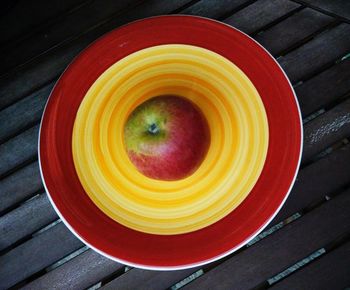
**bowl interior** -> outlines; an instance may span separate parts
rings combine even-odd
[[[268,224],[278,211],[286,198],[295,179],[301,156],[302,130],[298,105],[289,81],[277,63],[265,50],[249,37],[229,26],[203,18],[184,16],[166,16],[142,20],[122,27],[108,34],[90,46],[69,66],[56,85],[47,104],[41,124],[39,146],[39,161],[44,184],[55,209],[65,223],[77,236],[91,247],[106,256],[126,264],[151,269],[178,269],[191,267],[209,262],[224,256],[240,247],[251,239]],[[219,221],[199,230],[189,233],[173,235],[156,235],[133,230],[116,222],[99,209],[86,193],[78,177],[74,164],[72,152],[72,141],[73,127],[79,107],[87,92],[100,75],[119,60],[139,50],[164,44],[184,44],[202,47],[221,55],[239,67],[254,85],[260,96],[264,105],[269,125],[269,144],[266,160],[260,177],[248,196],[237,208]]]
[[[187,45],[161,45],[141,50],[126,57],[111,66],[95,81],[83,99],[76,116],[73,133],[73,158],[80,182],[91,199],[104,213],[119,223],[136,230],[154,234],[180,234],[196,230],[212,224],[228,214],[244,200],[257,181],[263,167],[268,147],[268,128],[267,119],[263,104],[257,90],[241,70],[225,58],[213,52],[199,47]],[[127,157],[123,142],[124,124],[131,111],[141,103],[148,99],[162,95],[178,95],[191,101],[200,108],[209,124],[211,139],[209,150],[200,167],[189,177],[176,181],[162,181],[149,178],[140,173]]]

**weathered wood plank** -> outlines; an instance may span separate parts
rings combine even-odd
[[[295,185],[286,203],[271,224],[272,225],[276,224],[295,213],[312,204],[325,198],[326,195],[338,190],[350,182],[350,177],[348,173],[350,170],[350,164],[348,161],[350,158],[350,145],[347,145],[324,158],[301,170],[299,174]],[[175,283],[185,278],[198,269],[192,269],[181,271],[176,271],[174,275],[170,272],[159,272],[136,269],[132,269],[125,274],[113,280],[101,289],[135,289],[139,285],[144,285],[146,289],[165,289],[171,286]]]
[[[303,162],[308,162],[313,156],[334,143],[346,137],[350,136],[350,99],[347,99],[330,110],[315,119],[314,119],[307,124],[304,129],[304,143]]]
[[[257,41],[268,49],[273,55],[278,56],[286,49],[295,45],[302,40],[323,28],[336,20],[331,17],[316,11],[309,8],[306,8],[289,17],[283,21],[271,27],[254,37]]]
[[[84,245],[73,235],[69,231],[61,222],[59,224],[51,228],[39,235],[15,248],[9,252],[2,256],[0,256],[0,289],[6,289],[16,284],[48,266]]]
[[[38,289],[46,289],[50,284],[50,289],[85,289],[97,283],[104,278],[123,268],[123,265],[106,258],[94,251],[89,249],[89,250],[67,262],[61,266],[28,284],[21,289],[33,290]]]
[[[184,287],[184,289],[250,289],[307,256],[310,253],[322,247],[335,239],[342,234],[350,232],[350,212],[348,208],[350,205],[350,190],[347,191],[312,211],[301,218],[289,224],[278,231],[262,240],[251,247],[247,250],[239,253]]]
[[[326,196],[331,194],[341,189],[350,183],[350,145],[346,145],[330,154],[324,158],[305,167],[299,172],[294,186],[286,202],[271,224],[276,224],[285,219],[311,205],[324,200]]]
[[[237,28],[245,32],[250,34],[255,32],[270,23],[274,21],[288,13],[300,7],[300,5],[294,2],[287,0],[259,0],[241,10],[229,17],[224,20],[224,22]]]
[[[350,59],[347,59],[326,70],[298,86],[295,89],[303,116],[307,116],[316,111],[332,103],[341,97],[350,92]]]
[[[278,59],[279,62],[286,72],[290,80],[294,83],[300,80],[310,77],[325,66],[342,57],[350,51],[350,39],[348,36],[350,33],[350,25],[346,23],[343,23],[318,35],[310,41],[297,49]]]
[[[31,159],[35,158],[37,152],[37,148],[39,125],[36,125],[17,136],[4,143],[0,145],[0,156],[1,160],[0,165],[0,177],[8,173],[8,171],[12,170],[18,166]]]
[[[1,143],[14,136],[24,128],[27,128],[34,125],[40,120],[45,104],[50,93],[53,87],[53,84],[49,84],[25,98],[1,111],[0,112],[0,124],[6,124],[6,126],[0,126],[0,143]]]
[[[145,289],[160,290],[167,289],[179,281],[195,272],[198,268],[189,269],[176,271],[153,271],[138,269],[135,268],[118,277],[102,287],[101,286],[101,290],[126,290],[141,289],[139,288]]]
[[[300,101],[302,111],[307,114],[312,112],[323,106],[328,104],[341,96],[345,93],[349,91],[349,58],[316,76],[296,88],[297,94]],[[39,122],[45,102],[54,83],[51,83],[21,101],[0,112],[0,120],[7,122],[8,126],[3,126],[0,130],[0,139],[8,137],[18,131],[25,129],[27,125],[35,122]],[[304,103],[307,108],[304,109]]]
[[[328,182],[331,181],[333,175],[328,176],[329,178],[327,179],[327,170],[326,172],[327,165],[323,165],[325,166],[322,166],[323,170],[322,173],[318,171],[317,173],[310,173],[310,175],[314,176],[315,180],[309,178],[309,177],[303,179],[309,181],[309,185],[318,183],[321,187],[329,185],[329,190],[333,191],[332,185],[333,184]],[[346,162],[342,164],[341,160],[347,160],[347,155],[343,155],[340,157],[336,158],[334,157],[333,163],[333,167],[336,168],[338,163],[339,167],[339,171],[345,173],[345,176],[343,176],[343,182],[346,182],[346,174],[347,170],[342,167],[347,165]],[[331,173],[335,173],[334,177],[339,176],[337,171],[332,170],[328,172]],[[339,184],[336,182],[334,182],[333,186],[337,187]],[[303,200],[300,198],[301,194],[301,193],[300,194],[296,200]],[[314,169],[317,169],[321,167],[319,167],[315,165]],[[329,158],[334,156],[335,155],[330,155]],[[329,168],[333,168],[331,164]],[[325,162],[322,160],[318,162]],[[324,180],[324,183],[320,182]],[[321,192],[325,194],[325,191]],[[347,153],[348,155],[348,151],[346,151]],[[300,187],[303,188],[303,186]],[[292,194],[291,197],[293,196]]]
[[[126,1],[105,0],[102,6],[99,0],[88,1],[83,7],[68,14],[62,15],[60,21],[38,32],[25,40],[25,45],[17,45],[14,50],[13,46],[8,49],[4,48],[1,53],[7,57],[2,60],[2,64],[0,68],[0,74],[5,73],[12,68],[24,63],[34,57],[36,57],[47,50],[59,44],[70,40],[85,32],[94,26],[119,13],[126,9],[130,8],[137,4],[140,0]]]
[[[12,106],[6,110],[2,111],[4,112],[0,112],[0,117],[3,116],[3,119],[9,117],[10,124],[14,124],[15,129],[20,130],[22,126],[23,127],[27,126],[26,121],[25,123],[26,118],[22,118],[23,122],[19,122],[16,120],[16,114],[23,115],[16,111],[16,106]],[[31,97],[35,97],[33,95],[38,94],[41,96],[46,95],[47,98],[48,94],[47,88],[52,87],[54,83],[51,83],[43,88],[37,92],[33,93]],[[1,136],[7,136],[12,133],[12,128],[10,125],[9,127],[5,127],[1,130],[5,132],[0,132],[0,139],[1,141]],[[29,120],[30,121],[36,118],[38,120],[39,120],[40,116],[39,110],[36,115],[35,112],[32,113],[30,118],[28,118]],[[32,104],[33,109],[38,108],[43,105],[44,102],[44,98],[38,101],[39,105]],[[287,32],[286,34],[288,34],[288,29],[293,31],[293,25],[290,25],[286,26]],[[308,35],[302,32],[299,36],[303,35],[305,37]],[[19,106],[18,110],[19,112],[21,108],[24,109],[24,106]],[[279,33],[275,33],[274,35],[277,40],[278,34]],[[30,113],[27,109],[26,113],[30,115]],[[268,50],[271,47],[267,46]],[[57,59],[62,60],[62,57]],[[289,18],[283,22],[288,21]],[[27,100],[31,99],[29,96]],[[312,13],[318,13],[316,12],[312,11],[314,12]],[[14,110],[14,112],[11,111]]]
[[[122,14],[98,26],[92,28],[85,34],[80,37],[69,42],[61,44],[44,54],[15,71],[9,75],[0,79],[0,109],[9,105],[47,84],[56,81],[59,75],[78,53],[96,39],[107,32],[119,26],[134,20],[152,16],[170,13],[191,1],[189,0],[181,0],[177,1],[149,1],[141,4],[133,9],[126,11]]]
[[[39,169],[38,162],[33,162],[5,178],[0,181],[0,213],[34,194],[40,190],[44,191],[42,184]]]
[[[35,2],[25,1],[8,1],[13,3],[12,7],[0,17],[0,27],[1,35],[0,44],[5,45],[6,46],[10,41],[15,42],[26,34],[31,33],[44,23],[46,25],[59,17],[61,14],[68,13],[73,9],[87,1],[85,0],[53,0],[49,1],[43,0],[36,0]]]
[[[46,194],[42,194],[35,197],[14,210],[6,214],[0,218],[0,251],[8,247],[12,244],[29,235],[57,219],[59,218],[50,203]]]
[[[339,15],[345,18],[350,21],[350,2],[347,0],[331,0],[333,1],[325,0],[302,0],[305,4],[309,5],[312,7],[319,8],[322,10],[327,11],[336,15]]]
[[[202,0],[181,11],[181,14],[185,14],[194,15],[213,18],[218,19],[233,10],[240,8],[244,4],[249,2],[249,0]]]
[[[324,114],[308,123],[305,129],[303,161],[305,162],[309,161],[311,157],[332,144],[348,136],[349,136],[350,124],[350,115],[349,111],[350,105],[350,101],[346,100]],[[26,161],[26,160],[35,156],[37,147],[37,138],[38,126],[35,126],[5,143],[0,146],[0,156],[2,156],[3,161],[0,165],[0,175],[4,174],[9,170]]]
[[[350,164],[348,161],[350,157],[350,146],[348,145],[344,147],[311,165],[301,170],[294,188],[284,207],[282,209],[280,214],[275,219],[272,224],[276,223],[309,205],[321,199],[326,195],[332,193],[348,183],[350,178],[348,174],[350,170]],[[147,271],[138,270],[134,275],[132,269],[128,275],[134,276],[135,281],[141,281],[151,279],[150,281],[154,281],[154,279],[160,279],[164,283],[158,285],[172,284],[175,279],[179,278],[178,280],[187,276],[188,272],[184,272],[179,276],[174,277],[166,273],[160,272],[156,275]],[[51,206],[48,204],[40,212],[50,210]],[[104,264],[103,257],[99,263],[101,267],[105,267]],[[28,220],[23,218],[18,221],[18,224],[23,223],[24,220]],[[45,219],[42,223],[44,224],[49,222],[49,219]],[[91,269],[90,273],[93,275],[95,270]],[[125,280],[122,275],[119,279]],[[73,268],[74,258],[71,263]],[[72,235],[69,231],[66,235]],[[115,285],[113,282],[111,285]]]
[[[337,189],[344,184],[346,184],[348,177],[346,173],[347,171],[348,164],[346,161],[349,154],[349,150],[346,146],[338,152],[328,156],[327,158],[319,161],[312,166],[306,168],[302,171],[302,175],[306,169],[306,176],[301,177],[301,182],[307,182],[305,187],[304,187],[305,183],[300,184],[300,192],[296,184],[296,190],[298,194],[291,194],[291,196],[287,203],[293,200],[293,196],[295,196],[294,201],[297,201],[297,205],[294,205],[290,211],[291,214],[301,208],[306,206],[306,203],[300,204],[301,200],[302,202],[306,196],[308,197],[307,202],[311,202],[314,200],[310,198],[311,193],[313,195],[317,193],[319,188],[325,188],[322,192],[322,196]],[[309,191],[311,187],[316,184],[320,185],[314,191],[310,192]],[[303,188],[307,188],[307,191],[302,191]],[[331,168],[331,170],[327,172],[327,168]],[[71,235],[70,232],[66,234]],[[321,163],[320,167],[318,165]]]
[[[283,280],[274,285],[268,289],[275,290],[293,289],[304,290],[316,289],[318,290],[341,289],[346,289],[346,287],[350,285],[349,264],[350,258],[350,242],[347,243],[326,254],[310,264]]]
[[[7,120],[9,125],[0,129],[0,142],[5,139],[5,138],[14,134],[34,119],[39,120],[41,113],[35,111],[44,107],[45,101],[44,95],[48,96],[50,90],[53,86],[53,83],[49,83],[38,91],[36,91],[31,95],[26,98],[27,102],[19,102],[0,112],[0,123],[2,119]],[[277,12],[277,18],[279,9],[286,11],[299,6],[288,0],[277,2],[275,1],[270,5],[265,6],[265,0],[253,10],[259,9],[259,18],[262,21],[271,21],[271,17]],[[214,12],[209,9],[209,4],[211,3],[200,1],[202,2],[197,3],[195,11],[203,13],[208,16],[213,16],[222,14],[226,7],[224,6],[217,7]],[[263,22],[252,23],[251,18],[249,18],[244,21],[248,21],[257,27],[264,25]],[[191,13],[190,6],[185,12]],[[244,14],[239,16],[235,19],[240,19]],[[33,112],[27,111],[29,106]],[[274,9],[272,13],[269,9],[273,7]],[[260,10],[264,8],[264,15]],[[239,6],[240,2],[236,3],[233,3]],[[34,96],[36,95],[40,96],[37,98]],[[220,3],[224,3],[220,1]],[[247,7],[253,6],[251,5]],[[28,107],[27,101],[29,105]]]

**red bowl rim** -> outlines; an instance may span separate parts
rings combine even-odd
[[[283,69],[270,53],[261,45],[247,34],[227,24],[208,18],[196,16],[180,15],[166,15],[156,16],[134,21],[118,28],[102,36],[81,52],[72,61],[63,73],[53,89],[47,101],[41,121],[39,130],[38,155],[40,172],[42,180],[50,201],[55,210],[58,214],[60,218],[69,229],[82,241],[95,251],[117,262],[135,267],[152,270],[176,270],[190,268],[200,266],[215,261],[232,253],[248,243],[253,239],[268,225],[281,209],[288,197],[294,184],[300,166],[303,146],[303,130],[301,113],[297,98],[291,83]],[[56,204],[57,200],[53,196],[48,187],[47,180],[44,175],[43,163],[41,146],[44,122],[50,102],[53,97],[56,88],[65,73],[69,70],[79,57],[92,48],[95,44],[104,40],[108,36],[128,27],[148,21],[156,21],[165,19],[173,21],[169,19],[178,19],[178,21],[185,19],[191,19],[191,21],[197,21],[199,20],[212,23],[216,23],[220,26],[226,26],[233,30],[242,34],[242,36],[248,39],[260,48],[272,60],[284,77],[284,81],[287,81],[290,91],[294,98],[295,108],[298,114],[298,120],[293,120],[299,122],[299,129],[297,137],[299,145],[298,154],[294,158],[297,164],[292,165],[294,173],[289,182],[289,186],[282,200],[274,211],[273,214],[257,227],[255,231],[239,243],[229,249],[211,257],[189,263],[184,263],[176,265],[166,265],[166,266],[140,262],[136,262],[114,256],[95,246],[93,242],[89,241],[76,230],[68,221],[64,215]]]

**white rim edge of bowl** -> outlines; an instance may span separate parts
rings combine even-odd
[[[276,59],[272,56],[270,52],[254,39],[242,31],[228,24],[206,17],[181,14],[175,14],[171,15],[162,15],[144,18],[142,19],[130,22],[115,29],[118,29],[124,26],[148,19],[164,17],[177,17],[179,16],[184,17],[199,18],[219,23],[219,24],[227,26],[243,34],[255,43],[267,53],[280,69],[285,77],[292,91],[299,114],[300,130],[301,137],[299,157],[298,163],[292,181],[286,194],[283,200],[272,216],[253,234],[242,242],[228,251],[214,257],[197,263],[187,264],[180,266],[150,266],[134,263],[117,258],[106,253],[98,249],[87,241],[77,233],[73,227],[69,224],[56,206],[50,194],[46,185],[42,170],[40,156],[40,140],[42,125],[47,105],[55,88],[61,77],[69,67],[80,55],[84,51],[91,45],[107,34],[111,33],[114,29],[98,38],[89,45],[72,60],[67,66],[55,84],[46,102],[40,122],[38,140],[38,160],[41,179],[50,202],[58,215],[63,222],[73,234],[85,244],[98,253],[110,259],[122,264],[146,270],[158,270],[162,271],[175,270],[180,270],[192,268],[204,265],[218,260],[227,256],[236,251],[248,243],[261,233],[279,212],[289,196],[294,184],[300,168],[301,160],[303,149],[303,128],[302,117],[299,103],[292,85],[287,75]]]

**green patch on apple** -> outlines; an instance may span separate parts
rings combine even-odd
[[[182,179],[194,173],[206,156],[210,142],[210,137],[209,128],[205,117],[198,107],[190,101],[180,96],[168,95],[152,97],[134,109],[134,111],[129,115],[124,128],[124,142],[127,153],[131,161],[138,170],[146,176],[154,179],[171,181]]]

